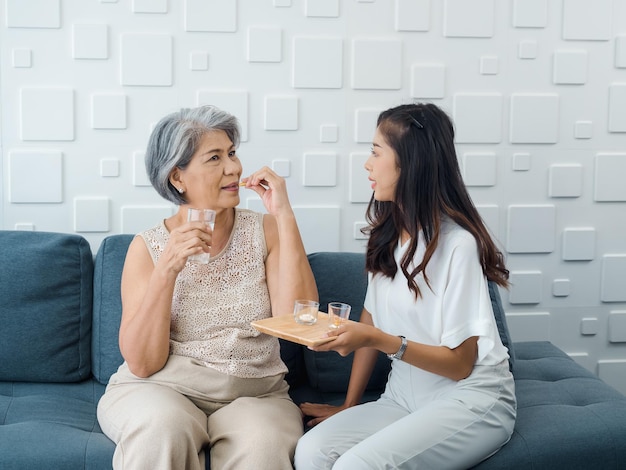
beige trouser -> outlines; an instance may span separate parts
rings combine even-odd
[[[171,355],[163,370],[145,379],[138,378],[130,372],[124,363],[111,378],[106,391],[98,405],[98,419],[104,433],[117,444],[112,465],[117,470],[162,470],[169,469],[204,470],[204,447],[210,446],[211,470],[238,469],[291,469],[295,446],[303,432],[301,412],[288,396],[288,386],[281,375],[257,379],[242,379],[217,372],[194,359]]]

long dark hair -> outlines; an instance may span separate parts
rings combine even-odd
[[[473,235],[477,243],[479,257],[483,272],[487,278],[504,287],[508,286],[509,271],[505,267],[503,255],[497,248],[470,197],[462,178],[454,144],[454,126],[447,114],[434,104],[409,104],[397,106],[382,112],[378,117],[377,126],[385,141],[395,152],[400,172],[396,187],[394,201],[376,201],[372,195],[367,211],[369,240],[367,245],[366,268],[369,272],[395,278],[397,267],[393,254],[402,230],[406,230],[411,238],[410,245],[401,260],[400,266],[410,289],[419,298],[421,293],[415,279],[421,273],[428,286],[426,267],[437,247],[443,216],[447,216]],[[420,264],[409,271],[417,248],[419,236],[423,236],[426,246],[425,254]]]

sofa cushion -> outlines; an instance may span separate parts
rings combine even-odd
[[[513,345],[508,327],[506,317],[502,304],[498,286],[495,282],[489,281],[488,285],[493,310],[499,334],[503,344],[509,350],[509,361],[510,369],[513,370],[515,359],[515,349],[511,346]]]
[[[316,280],[320,303],[320,310],[327,311],[328,302],[341,301],[351,305],[350,320],[359,321],[367,286],[367,277],[365,269],[365,258],[363,253],[333,252],[317,252],[309,255],[309,261]],[[346,392],[352,364],[353,354],[343,357],[335,352],[315,352],[304,347],[304,358],[306,370],[310,384],[321,392]],[[366,390],[382,390],[385,386],[390,368],[390,362],[384,354],[380,353],[375,368]]]
[[[101,384],[107,384],[110,377],[117,370],[123,359],[119,350],[118,336],[122,310],[120,292],[121,276],[126,253],[129,245],[133,238],[133,235],[112,235],[104,239],[96,255],[94,271],[94,290],[92,354],[93,358],[93,375]]]
[[[612,469],[622,468],[626,458],[626,446],[623,438],[626,419],[626,398],[589,371],[580,366],[561,350],[549,342],[516,342],[513,346],[516,351],[515,370],[515,382],[518,412],[513,434],[510,441],[497,453],[474,468],[482,470],[513,468],[550,468],[584,470],[595,468]]]
[[[8,470],[73,469],[110,470],[115,445],[102,432],[96,417],[96,405],[104,390],[104,386],[91,379],[78,383],[0,383],[0,468]]]
[[[0,380],[7,381],[52,382],[71,382],[84,380],[91,375],[91,339],[93,262],[91,249],[87,241],[80,235],[42,232],[0,231],[0,245],[11,249],[0,249],[0,299],[11,299],[10,303],[0,303]]]

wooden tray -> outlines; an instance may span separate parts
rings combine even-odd
[[[328,314],[319,311],[317,322],[312,325],[304,325],[296,322],[293,315],[284,315],[251,322],[251,325],[256,329],[264,333],[286,340],[307,346],[316,346],[334,340],[335,336],[329,337],[324,336],[329,331],[328,322]]]

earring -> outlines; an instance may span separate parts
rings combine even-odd
[[[184,193],[184,189],[180,188],[177,188],[178,192],[181,194],[183,194]]]

